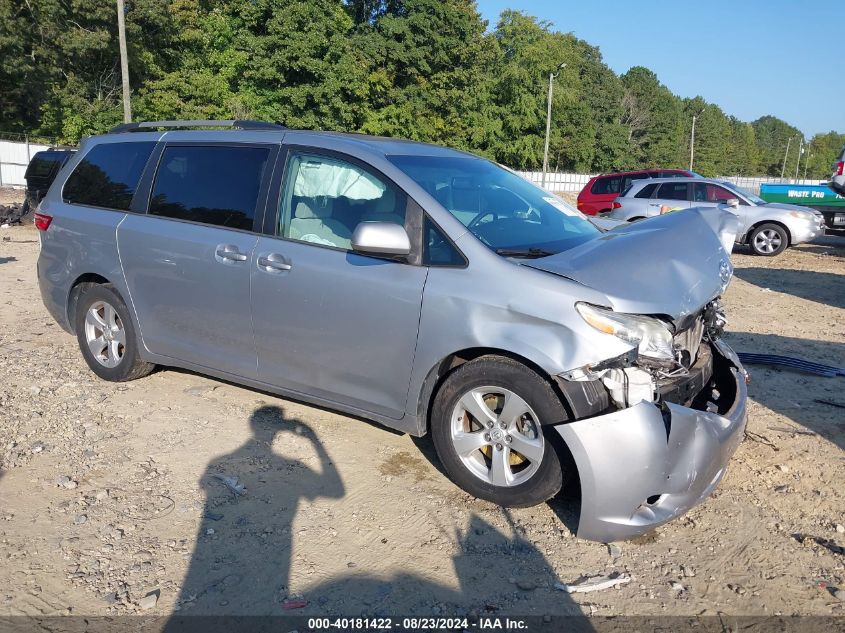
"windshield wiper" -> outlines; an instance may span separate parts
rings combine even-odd
[[[495,250],[496,254],[507,257],[536,258],[546,257],[557,254],[556,252],[545,250],[546,249],[532,247],[527,249],[516,249],[500,248]]]

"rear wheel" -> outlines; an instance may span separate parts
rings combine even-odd
[[[786,230],[779,225],[768,223],[759,226],[754,229],[749,239],[749,243],[753,252],[758,255],[765,256],[772,256],[780,254],[788,245],[789,239]]]
[[[138,345],[133,325],[126,306],[120,296],[111,285],[94,285],[83,291],[77,300],[75,325],[78,341],[82,354],[91,370],[102,379],[119,382],[133,380],[147,375],[152,372],[155,366],[138,358]]]
[[[432,438],[439,457],[451,479],[459,486],[474,496],[507,507],[529,507],[546,501],[560,490],[564,482],[560,458],[545,432],[554,432],[549,425],[566,421],[568,416],[559,398],[549,384],[533,371],[520,363],[504,357],[485,356],[461,365],[445,381],[435,397],[431,421]]]

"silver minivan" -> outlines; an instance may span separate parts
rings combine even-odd
[[[724,318],[719,299],[733,275],[728,252],[737,224],[731,213],[682,213],[602,232],[566,203],[487,159],[423,143],[347,134],[298,131],[258,122],[136,122],[84,141],[77,155],[64,167],[37,211],[42,246],[37,270],[43,302],[61,326],[77,337],[83,357],[95,375],[114,382],[142,378],[158,366],[181,367],[363,417],[419,437],[430,433],[442,464],[454,482],[472,495],[504,506],[527,507],[552,498],[570,478],[581,484],[580,536],[605,542],[638,535],[687,511],[714,490],[743,434],[746,409],[745,371],[721,337]]]

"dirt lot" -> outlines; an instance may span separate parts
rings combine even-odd
[[[845,604],[818,584],[844,585],[845,507],[845,411],[817,400],[845,404],[845,378],[822,378],[753,366],[748,434],[717,493],[703,505],[643,539],[606,546],[572,537],[577,504],[567,496],[533,509],[506,511],[466,496],[439,472],[429,444],[368,423],[183,371],[161,370],[142,380],[117,386],[97,379],[85,367],[74,338],[61,331],[42,306],[36,282],[37,232],[31,226],[0,229],[0,560],[0,615],[31,614],[215,613],[388,614],[452,615],[486,611],[501,614],[845,614]],[[740,351],[779,352],[845,367],[845,241],[829,238],[769,260],[736,253],[737,277],[726,295],[731,343]],[[617,589],[571,596],[555,589],[553,583],[617,570],[629,573],[633,581]],[[237,477],[246,494],[233,494],[217,475]],[[300,598],[308,605],[296,611],[285,610]]]

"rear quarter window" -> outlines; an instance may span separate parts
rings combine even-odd
[[[128,142],[126,143],[106,143],[94,146],[78,164],[66,182],[63,189],[63,200],[68,203],[99,207],[118,210],[128,210],[142,173],[152,151],[155,146],[155,142]]]
[[[645,186],[636,193],[634,197],[642,199],[651,197],[655,190],[658,186],[658,183],[652,183]]]

